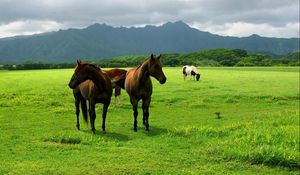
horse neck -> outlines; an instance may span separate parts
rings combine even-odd
[[[106,85],[106,81],[104,77],[101,72],[101,70],[99,71],[91,67],[89,67],[87,71],[89,74],[91,78],[91,79],[96,86],[97,86],[100,91],[102,91],[106,90],[105,83]]]
[[[191,68],[192,72],[193,70],[197,75],[198,73],[197,68],[193,66]]]
[[[148,63],[149,65],[148,61],[145,61],[143,64],[136,68],[136,72],[135,79],[140,83],[141,83],[145,82],[150,75],[148,71]]]
[[[148,77],[149,79],[150,75],[148,71],[149,62],[147,61],[146,61],[138,68],[137,68],[138,70],[136,71],[140,71],[138,73],[138,81],[141,83],[145,82],[147,79]]]

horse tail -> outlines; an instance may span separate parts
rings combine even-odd
[[[115,88],[115,97],[120,96],[121,92],[121,87],[117,86]]]
[[[87,123],[88,123],[88,119],[87,106],[86,100],[82,97],[80,101],[82,112],[84,121]]]

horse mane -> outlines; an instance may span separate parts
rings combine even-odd
[[[152,58],[149,58],[147,59],[141,63],[138,67],[134,68],[137,70],[138,69],[145,64],[148,64],[150,59]]]
[[[89,63],[81,61],[80,63],[81,65],[85,65],[90,66],[98,70],[101,70],[100,66],[99,66]],[[76,65],[76,67],[77,67],[77,66]]]
[[[99,71],[102,69],[100,67],[93,64],[90,64],[88,65],[98,70]]]
[[[81,63],[85,65],[86,65],[95,70],[96,71],[92,71],[89,73],[93,74],[94,77],[99,81],[101,86],[99,86],[99,84],[95,82],[94,83],[99,89],[103,89],[105,92],[107,89],[106,85],[105,87],[106,81],[104,77],[104,73],[101,70],[101,68],[93,64],[85,63]]]
[[[152,58],[150,58],[146,60],[141,64],[137,67],[136,66],[135,71],[138,71],[138,75],[140,78],[141,76],[140,81],[145,81],[146,77],[147,79],[148,74],[145,70],[145,65],[149,64],[149,60]]]
[[[138,70],[144,63],[145,62],[142,63],[137,67],[134,69]]]

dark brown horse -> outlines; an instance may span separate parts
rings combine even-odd
[[[118,96],[120,96],[121,86],[124,90],[124,84],[126,76],[127,71],[122,69],[120,69],[114,68],[116,69],[106,70],[101,70],[101,71],[109,76],[112,82],[112,88],[115,88],[115,98]],[[76,126],[79,131],[80,129],[79,119],[80,109],[80,103],[81,105],[83,117],[86,123],[88,121],[87,110],[86,99],[82,96],[80,88],[82,86],[77,86],[73,91],[74,99],[75,97],[75,102],[76,112],[77,122]]]
[[[109,76],[112,82],[112,86],[115,90],[114,96],[115,96],[114,104],[116,107],[116,103],[118,97],[119,105],[121,104],[120,94],[121,96],[121,89],[125,89],[124,85],[127,71],[123,69],[113,68],[115,69],[105,70],[101,70]]]
[[[77,128],[80,129],[79,122],[79,102],[82,106],[82,110],[85,121],[87,121],[87,116],[86,99],[89,103],[89,112],[91,128],[94,134],[95,132],[95,125],[94,123],[96,118],[95,107],[96,103],[103,103],[102,124],[102,129],[105,134],[105,123],[107,111],[111,100],[112,92],[112,88],[111,81],[108,75],[102,72],[100,68],[94,65],[86,63],[82,63],[81,61],[77,61],[77,65],[74,73],[69,83],[69,87],[73,89],[73,93],[75,98],[76,111],[77,121]]]
[[[137,120],[138,112],[137,108],[139,100],[143,99],[142,100],[143,118],[143,125],[145,125],[147,131],[149,131],[149,106],[151,101],[152,89],[152,82],[150,78],[150,76],[151,76],[157,79],[160,83],[160,84],[164,84],[166,82],[166,78],[162,70],[162,65],[160,61],[160,56],[155,57],[151,53],[151,57],[144,62],[143,64],[136,68],[129,70],[127,73],[125,81],[125,89],[129,95],[130,97],[130,101],[132,105],[134,113],[133,112],[134,118],[134,131],[137,131]]]

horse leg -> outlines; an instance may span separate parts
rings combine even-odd
[[[118,96],[119,106],[121,106],[121,96],[120,95]]]
[[[185,80],[187,75],[185,74],[183,74],[183,78],[185,82]]]
[[[114,90],[115,90],[114,95],[115,99],[114,97],[114,109],[116,107],[117,101],[117,88],[115,86]]]
[[[115,95],[114,102],[114,108],[116,108],[117,101],[117,97]]]
[[[79,105],[80,107],[80,101],[78,97],[75,97],[75,102],[76,112],[77,122],[76,126],[79,131],[80,129],[79,118],[80,110]]]
[[[120,97],[121,91],[121,87],[117,86],[115,88],[115,98],[117,98],[118,104],[119,107],[120,105]]]
[[[146,110],[145,112],[146,107],[145,103],[145,99],[143,99],[142,103],[143,117],[143,124],[145,127],[146,123],[146,114],[145,116],[146,112],[145,114]]]
[[[90,101],[89,104],[89,109],[90,121],[92,132],[95,134],[96,129],[95,131],[95,125],[94,124],[96,116],[95,109],[95,103],[92,101]]]
[[[105,128],[105,124],[107,112],[109,104],[110,103],[104,103],[103,107],[102,122],[102,128],[104,135],[106,133]]]
[[[134,130],[136,133],[137,129],[137,120],[138,112],[137,107],[138,103],[136,98],[132,97],[130,99],[133,109],[134,113],[133,112],[134,118]]]
[[[149,131],[149,106],[151,101],[151,97],[143,99],[142,110],[143,108],[143,123],[145,126],[147,131]]]

